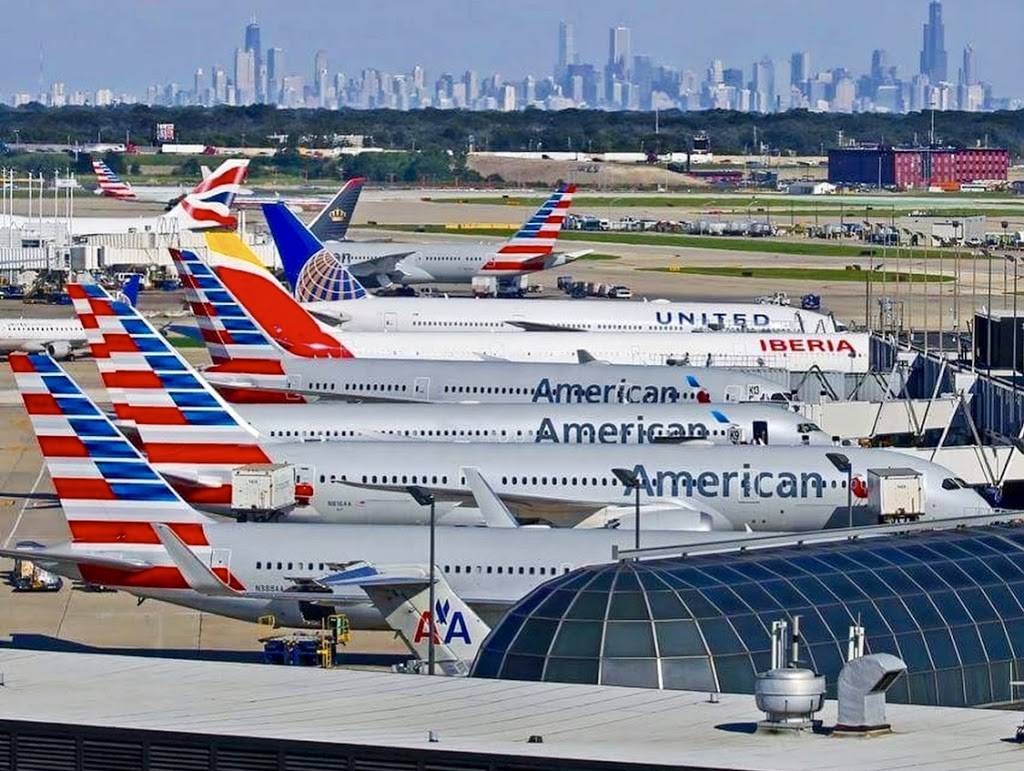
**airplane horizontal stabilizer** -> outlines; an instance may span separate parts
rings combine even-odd
[[[29,549],[25,548],[7,549],[0,548],[0,556],[15,559],[28,560],[37,563],[80,564],[126,571],[131,572],[138,572],[153,567],[152,563],[136,559],[128,559],[118,556],[74,551],[57,547],[44,547]]]
[[[207,596],[236,597],[239,593],[227,585],[205,564],[194,553],[169,526],[154,522],[153,527],[160,541],[190,587],[194,590]]]

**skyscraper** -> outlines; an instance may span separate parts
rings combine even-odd
[[[791,55],[790,70],[790,81],[791,85],[800,87],[810,79],[810,56],[809,52],[804,51],[802,52],[796,52]]]
[[[262,55],[260,36],[260,28],[254,15],[245,29],[245,39],[244,50],[252,53],[253,63],[255,100],[259,102],[265,102],[265,88],[266,71]]]
[[[255,100],[255,79],[254,52],[249,50],[236,49],[235,53],[234,68],[235,104],[242,105],[252,104]]]
[[[558,49],[558,56],[555,71],[555,77],[557,82],[562,82],[566,76],[569,65],[576,63],[574,28],[573,23],[562,21],[559,26]]]
[[[972,45],[968,44],[963,51],[963,61],[960,76],[961,84],[968,86],[976,85],[978,82],[976,55]]]
[[[889,69],[889,60],[887,51],[884,49],[877,49],[873,51],[871,67],[871,79],[877,85],[881,83],[886,79]]]
[[[326,50],[320,49],[315,52],[313,67],[313,78],[312,85],[314,93],[318,100],[318,104],[322,107],[326,106],[328,62]]]
[[[267,49],[266,64],[267,77],[266,96],[266,102],[277,105],[280,99],[282,88],[282,81],[285,73],[284,52],[282,48],[274,47]]]
[[[932,84],[948,81],[948,61],[944,38],[944,25],[942,17],[942,6],[940,0],[932,0],[929,6],[929,20],[923,26],[923,45],[920,57],[920,73],[927,76]]]
[[[629,27],[619,26],[609,29],[609,52],[608,65],[618,71],[620,77],[624,77],[631,62],[631,31]]]

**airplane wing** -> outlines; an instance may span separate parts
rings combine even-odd
[[[522,320],[505,320],[505,324],[516,327],[528,332],[583,332],[584,330],[578,327]]]
[[[0,549],[0,556],[15,559],[23,559],[42,564],[48,563],[65,564],[84,564],[133,572],[137,572],[153,567],[153,563],[109,554],[91,553],[80,553],[67,548],[55,547]]]
[[[362,281],[376,279],[382,276],[386,277],[392,282],[396,282],[406,275],[398,265],[405,258],[415,253],[415,250],[378,256],[348,266],[349,272]]]

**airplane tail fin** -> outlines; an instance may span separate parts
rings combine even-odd
[[[573,184],[562,184],[524,224],[510,240],[498,249],[499,256],[518,258],[550,254],[553,250],[555,242],[564,224],[565,219],[572,202],[577,187]]]
[[[235,233],[206,233],[208,272],[203,275],[203,281],[189,281],[196,294],[196,300],[190,299],[195,311],[197,302],[210,304],[215,312],[207,322],[216,325],[223,312],[245,317],[253,323],[265,339],[258,345],[278,346],[291,354],[305,358],[352,358],[352,353],[335,337],[330,334],[291,296]],[[183,260],[175,263],[181,272],[202,264],[197,258],[187,262]],[[223,359],[242,355],[241,351],[228,346]],[[269,354],[254,352],[256,358],[266,358]],[[216,307],[218,303],[228,305],[223,309]],[[202,307],[199,312],[208,312],[210,308]],[[191,254],[182,250],[181,255]]]
[[[330,250],[325,248],[321,240],[283,203],[263,204],[263,212],[280,255],[287,278],[292,287],[295,298],[301,302],[349,300],[361,299],[369,296],[362,285]]]
[[[141,287],[141,282],[142,276],[136,273],[130,275],[121,286],[120,293],[124,300],[133,307],[137,306],[139,292]]]
[[[232,467],[249,463],[266,463],[269,459],[260,447],[258,433],[238,415],[183,357],[154,330],[150,323],[126,303],[112,299],[99,285],[69,284],[68,291],[85,332],[117,417],[133,425],[151,462],[164,474],[190,484],[216,489],[222,499]]]
[[[130,184],[122,180],[103,160],[93,160],[92,165],[94,173],[97,178],[100,193],[104,196],[124,200],[135,200],[136,195]]]
[[[125,544],[159,544],[153,525],[166,522],[189,545],[202,545],[206,543],[202,525],[210,520],[187,504],[153,467],[149,461],[120,433],[105,415],[52,358],[44,354],[14,354],[8,358],[74,542],[123,549]]]
[[[360,177],[348,180],[337,194],[317,215],[310,224],[310,231],[322,242],[344,240],[362,189],[365,183],[365,178]]]
[[[229,159],[221,164],[217,169],[207,176],[170,211],[164,217],[179,220],[183,228],[193,230],[216,228],[234,229],[237,225],[237,220],[231,213],[230,208],[246,177],[249,163],[249,159]]]

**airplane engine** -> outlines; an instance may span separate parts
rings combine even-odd
[[[69,342],[59,341],[46,344],[46,352],[53,358],[57,360],[63,360],[72,355],[72,347]]]

